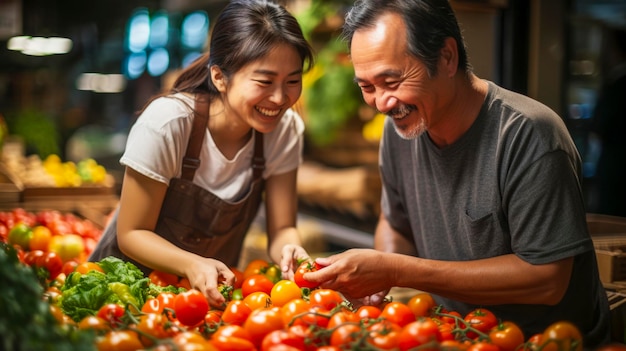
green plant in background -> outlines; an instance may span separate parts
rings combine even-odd
[[[336,22],[344,5],[335,1],[319,1],[313,0],[308,8],[296,15],[301,25],[305,37],[312,42],[317,54],[316,63],[312,70],[305,75],[303,86],[303,100],[305,120],[307,127],[307,133],[310,137],[312,142],[317,145],[325,145],[330,143],[336,138],[339,131],[350,119],[355,118],[362,103],[361,93],[354,81],[354,71],[348,56],[346,44],[339,39],[340,29],[328,25],[329,20]]]
[[[23,139],[28,154],[33,153],[39,155],[42,159],[52,154],[60,154],[60,135],[52,117],[39,110],[31,109],[24,109],[12,115],[6,114],[6,120],[10,134],[19,136]]]

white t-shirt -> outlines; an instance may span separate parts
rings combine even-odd
[[[119,162],[154,180],[168,184],[170,180],[181,176],[182,159],[185,153],[192,126],[191,108],[195,103],[191,97],[177,93],[176,98],[168,97],[161,97],[150,103],[131,128],[124,153]],[[232,160],[227,159],[216,146],[208,127],[200,153],[200,165],[195,174],[193,182],[227,201],[238,201],[247,191],[252,179],[252,169],[251,165],[254,149],[254,141],[252,137]],[[264,135],[264,154],[266,161],[263,176],[266,179],[275,174],[280,174],[296,169],[302,162],[304,124],[300,116],[295,111],[288,109],[274,130]]]

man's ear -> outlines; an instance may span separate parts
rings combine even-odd
[[[458,51],[457,42],[451,37],[447,37],[444,42],[444,45],[441,50],[440,64],[441,64],[440,70],[442,70],[441,73],[445,73],[447,77],[451,77],[455,76],[458,68]]]
[[[226,89],[226,82],[225,77],[223,73],[219,67],[215,65],[210,66],[210,77],[214,85],[220,93],[225,93]]]

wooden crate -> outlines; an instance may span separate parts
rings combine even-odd
[[[601,282],[607,287],[612,288],[621,285],[626,289],[626,218],[620,217],[597,214],[587,214],[587,224],[594,243],[598,264]]]

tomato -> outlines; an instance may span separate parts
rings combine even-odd
[[[313,289],[318,287],[320,283],[311,282],[304,279],[303,275],[306,273],[316,271],[318,267],[313,261],[306,261],[302,262],[294,273],[294,281],[299,287]]]
[[[201,335],[195,332],[189,331],[184,331],[172,337],[172,341],[174,344],[175,350],[182,351],[212,351],[217,349],[212,345]]]
[[[261,344],[261,351],[269,351],[274,349],[273,347],[284,345],[284,346],[288,346],[297,350],[305,350],[305,340],[304,336],[298,335],[288,330],[283,329],[279,329],[270,332],[263,337]]]
[[[242,325],[251,313],[252,309],[246,305],[244,301],[240,300],[231,300],[226,306],[222,314],[222,320],[224,323],[231,324]]]
[[[23,250],[30,250],[30,241],[33,236],[33,232],[31,228],[25,223],[20,221],[14,224],[9,231],[8,238],[8,243],[12,245],[16,245],[20,246]]]
[[[76,267],[75,268],[76,271],[82,274],[86,274],[89,272],[94,270],[99,272],[104,273],[104,271],[102,267],[98,264],[94,262],[92,262],[86,261],[79,264],[78,263]]]
[[[245,279],[253,275],[258,274],[263,274],[262,270],[268,267],[269,267],[270,263],[268,261],[261,259],[256,259],[251,261],[246,265],[246,266],[243,272],[243,278]]]
[[[272,302],[269,294],[261,291],[257,291],[250,294],[244,297],[242,301],[252,310],[256,310],[256,309],[268,307],[272,305]]]
[[[324,345],[317,348],[316,351],[342,351],[342,348],[341,348],[337,346],[328,345]]]
[[[259,291],[267,293],[269,296],[274,285],[274,284],[268,277],[263,274],[254,274],[244,279],[241,289],[242,289],[242,295],[244,298],[250,294]]]
[[[343,324],[336,327],[332,332],[330,338],[330,345],[335,346],[348,346],[355,342],[356,340],[360,339],[360,335],[362,331],[360,326],[357,324],[350,323],[348,324]]]
[[[159,286],[164,287],[172,285],[173,286],[177,286],[179,279],[177,275],[156,270],[154,270],[149,273],[149,278],[152,284]]]
[[[33,250],[31,251],[26,251],[24,255],[23,262],[27,265],[32,267],[36,267],[40,266],[40,264],[43,258],[44,258],[45,252],[41,250]]]
[[[410,300],[406,303],[413,312],[416,317],[429,316],[436,304],[432,296],[428,293],[419,293],[410,298]]]
[[[365,322],[368,322],[369,320],[376,319],[379,317],[382,311],[381,309],[375,306],[367,305],[363,305],[358,308],[355,313],[359,318]]]
[[[136,351],[144,348],[143,344],[140,341],[137,333],[127,329],[122,330],[113,330],[108,332],[101,338],[96,341],[96,346],[99,351]]]
[[[468,349],[469,345],[468,343],[459,341],[459,340],[454,339],[452,340],[442,340],[440,343],[440,350],[461,351],[465,351]]]
[[[223,325],[216,330],[211,337],[211,344],[219,350],[254,351],[256,351],[256,348],[252,341],[250,336],[246,330],[242,326],[236,325]]]
[[[572,323],[568,321],[559,321],[550,325],[545,329],[542,335],[543,351],[555,351],[559,350],[578,351],[582,351],[583,349],[582,336],[580,330]]]
[[[480,332],[484,333],[488,333],[492,328],[498,324],[497,317],[490,311],[484,308],[476,308],[468,313],[464,318],[464,322],[465,321],[469,330],[466,331],[466,336],[470,338],[475,338],[479,335],[477,333],[471,330],[472,328]]]
[[[293,281],[289,280],[279,280],[272,288],[270,293],[270,297],[273,305],[276,306],[281,307],[291,300],[301,298],[302,294],[300,287]]]
[[[399,339],[399,335],[402,329],[396,324],[385,320],[381,320],[367,327],[368,335],[367,342],[379,350],[394,350],[398,348]]]
[[[188,290],[192,289],[191,284],[188,278],[186,277],[182,277],[176,286],[179,287],[186,288],[184,289]]]
[[[263,274],[274,284],[282,279],[282,273],[278,265],[271,263],[268,267],[261,269],[261,273]]]
[[[161,314],[150,313],[139,316],[139,322],[135,328],[140,332],[140,340],[144,346],[148,347],[154,345],[153,339],[163,339],[174,335],[172,330],[169,326],[169,322],[165,316]]]
[[[525,337],[522,330],[518,325],[511,321],[504,321],[499,323],[489,331],[489,337],[492,343],[496,345],[503,351],[514,351],[521,345],[525,342]]]
[[[441,322],[441,321],[437,319],[432,319],[438,323],[439,329],[441,335],[441,339],[442,341],[447,340],[451,340],[455,339],[455,329],[453,324]]]
[[[459,321],[463,321],[463,317],[461,315],[458,311],[446,311],[448,310],[442,308],[439,312],[435,313],[435,314],[442,322],[451,324],[456,325],[458,320]],[[462,325],[464,323],[462,322],[458,324]]]
[[[230,267],[231,270],[235,276],[235,281],[233,286],[235,290],[241,288],[244,278],[244,272],[235,267]]]
[[[214,310],[209,310],[206,315],[204,321],[207,327],[211,328],[215,328],[219,327],[222,323],[222,318],[223,312],[224,311],[212,309]]]
[[[102,306],[97,312],[96,316],[108,322],[111,327],[117,327],[123,323],[122,318],[125,314],[125,308],[120,305],[114,303],[110,303]]]
[[[82,237],[78,235],[74,234],[64,234],[62,235],[54,235],[50,240],[48,250],[57,253],[61,258],[65,262],[74,259],[78,257],[84,252],[85,248],[84,242]]]
[[[329,311],[340,305],[344,303],[343,296],[338,292],[334,290],[330,289],[316,289],[310,292],[309,299],[312,306],[319,306]]]
[[[468,347],[467,351],[500,351],[500,348],[496,345],[487,341],[482,341],[474,342]]]
[[[260,347],[263,337],[270,332],[276,330],[283,329],[283,323],[280,307],[269,307],[267,308],[253,310],[243,325],[244,329],[248,332],[255,346]]]
[[[46,252],[43,257],[41,264],[41,266],[45,268],[49,272],[48,280],[53,280],[57,278],[62,272],[63,267],[64,263],[59,255],[53,252]]]
[[[78,265],[78,262],[74,261],[66,261],[68,262],[64,262],[62,269],[62,273],[66,275],[64,276],[69,276],[70,273],[74,272]]]
[[[381,318],[384,318],[392,322],[397,324],[402,327],[416,320],[416,318],[413,312],[407,304],[397,301],[392,301],[385,305],[380,315]]]
[[[398,337],[398,345],[401,351],[409,350],[422,345],[419,349],[423,351],[428,350],[438,350],[438,344],[441,340],[441,336],[436,322],[430,318],[426,318],[422,317],[404,326]],[[428,347],[431,343],[433,347]]]
[[[103,319],[99,317],[91,315],[89,315],[80,320],[77,326],[79,330],[93,330],[97,333],[104,333],[111,330],[110,325]]]
[[[311,306],[306,314],[302,315],[299,319],[305,325],[310,326],[314,326],[320,328],[326,328],[329,322],[331,315],[331,311],[328,310],[320,306]]]
[[[348,323],[355,323],[355,324],[359,322],[358,316],[353,312],[347,309],[339,311],[332,314],[329,319],[328,324],[326,327],[328,329],[332,329],[340,325]]]
[[[48,249],[50,239],[51,241],[52,234],[50,230],[46,227],[41,225],[36,225],[32,230],[32,237],[29,243],[30,250],[40,250],[47,251]]]
[[[290,301],[285,304],[281,307],[281,314],[283,321],[284,326],[287,327],[294,325],[302,324],[302,318],[298,318],[302,315],[308,312],[310,308],[310,304],[302,298],[298,298]]]
[[[195,326],[204,320],[204,318],[209,309],[209,304],[206,298],[200,291],[193,289],[178,293],[174,300],[174,309],[176,317],[184,326]]]
[[[242,290],[241,288],[237,288],[233,290],[231,298],[233,300],[243,300],[243,295]]]
[[[626,351],[626,345],[620,343],[614,342],[607,344],[599,347],[594,350],[596,351]]]

